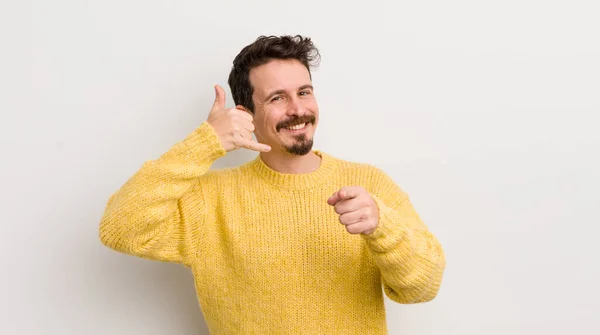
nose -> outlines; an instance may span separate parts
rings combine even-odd
[[[288,100],[287,116],[288,115],[292,115],[303,116],[306,112],[306,110],[302,104],[302,103],[298,97],[295,97]]]

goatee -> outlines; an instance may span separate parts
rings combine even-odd
[[[311,152],[313,145],[313,138],[307,138],[306,134],[299,134],[293,137],[296,139],[294,144],[290,146],[284,146],[285,151],[291,154],[300,156],[305,155]],[[304,123],[314,125],[316,122],[316,117],[313,115],[303,115],[302,117],[294,116],[287,120],[277,125],[277,131],[279,131],[283,128],[295,125]]]
[[[300,134],[295,137],[296,141],[297,142],[290,146],[285,146],[284,148],[287,152],[291,154],[300,156],[305,155],[311,152],[313,145],[313,139],[307,139],[306,134]]]

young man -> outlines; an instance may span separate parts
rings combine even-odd
[[[100,239],[105,245],[118,251],[150,259],[184,264],[193,271],[198,298],[209,329],[215,334],[387,334],[383,292],[394,301],[405,304],[427,302],[437,295],[445,266],[445,257],[441,245],[419,218],[406,194],[383,172],[374,166],[342,160],[312,148],[312,140],[319,120],[319,111],[309,71],[320,55],[311,40],[299,36],[261,37],[241,51],[234,61],[229,83],[237,108],[225,108],[225,92],[217,85],[214,104],[205,122],[156,160],[149,161],[109,199],[100,227]],[[260,152],[255,160],[234,168],[208,171],[215,160],[238,147]]]

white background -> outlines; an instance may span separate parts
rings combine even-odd
[[[331,1],[68,0],[34,1],[2,4],[2,97],[0,143],[2,299],[0,334],[207,334],[190,275],[184,267],[143,260],[113,252],[100,244],[96,230],[108,197],[147,160],[156,158],[205,120],[214,98],[213,84],[223,85],[232,104],[226,80],[234,55],[261,34],[301,34],[311,36],[323,55],[320,67],[313,74],[322,115],[315,147],[345,159],[371,163],[384,169],[411,195],[414,205],[445,248],[448,264],[440,294],[429,304],[403,306],[387,301],[390,334],[599,334],[600,330],[598,241],[600,172],[600,8],[596,1],[369,1],[365,2]],[[241,164],[253,158],[256,153],[239,150],[216,162],[215,168]]]

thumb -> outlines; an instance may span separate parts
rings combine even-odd
[[[341,191],[336,191],[327,201],[328,204],[332,206],[336,205],[342,198],[340,194],[343,191],[339,190]]]
[[[213,105],[213,109],[221,109],[225,108],[225,103],[226,99],[224,90],[223,89],[220,85],[215,85],[215,95],[216,93],[215,100]]]

